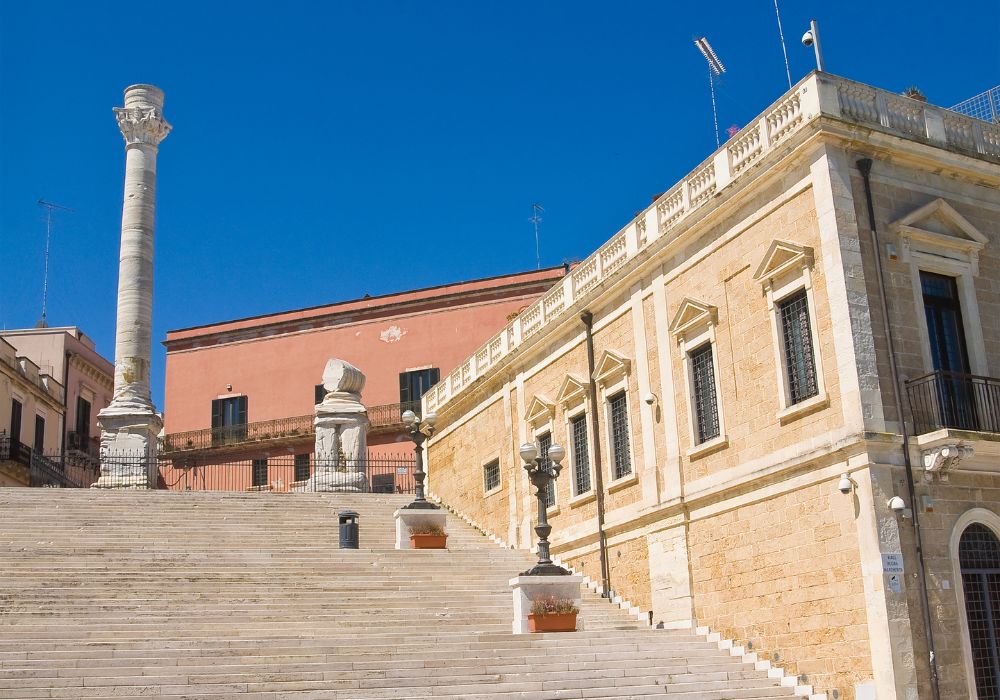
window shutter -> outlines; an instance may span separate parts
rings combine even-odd
[[[247,425],[247,396],[241,396],[237,398],[237,424],[242,425]]]
[[[411,374],[407,372],[399,373],[400,389],[400,403],[407,403],[412,400],[409,379]]]
[[[428,388],[437,384],[440,380],[440,369],[435,367],[430,369],[430,380]]]
[[[219,399],[212,400],[211,413],[211,425],[212,429],[218,429],[223,427],[223,400]]]

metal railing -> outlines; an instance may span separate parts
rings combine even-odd
[[[917,435],[946,428],[982,432],[1000,433],[1000,379],[968,374],[940,370],[906,382],[906,389],[915,431]]]
[[[0,435],[0,461],[14,461],[27,466],[30,463],[32,452],[31,448],[26,444],[18,440],[14,440],[8,435]]]
[[[315,436],[314,414],[305,415],[222,427],[168,434],[164,436],[162,452],[168,454],[232,447],[265,442],[285,442],[301,440]],[[401,414],[407,410],[419,411],[420,401],[367,407],[371,432],[386,432],[396,429],[402,430]]]

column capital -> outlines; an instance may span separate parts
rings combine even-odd
[[[168,134],[172,127],[163,117],[159,109],[155,107],[116,107],[114,110],[119,128],[125,140],[127,146],[138,144],[146,144],[156,147]]]

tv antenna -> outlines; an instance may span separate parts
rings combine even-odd
[[[539,233],[539,224],[542,220],[540,213],[545,211],[541,204],[536,202],[532,204],[533,214],[529,219],[529,221],[533,222],[536,247],[536,269],[540,269],[540,256]]]
[[[43,293],[42,299],[41,318],[35,326],[39,328],[47,328],[48,326],[46,318],[49,260],[53,210],[59,210],[73,213],[73,209],[40,199],[36,203],[46,209],[46,238],[44,260]]]
[[[778,4],[778,0],[774,0],[774,5],[780,41],[784,57],[784,60],[789,89],[792,89],[792,83],[789,66],[787,51],[782,28]]]
[[[709,43],[706,37],[702,37],[694,40],[694,43],[705,58],[708,64],[710,81],[710,87],[716,145],[720,146],[716,101],[714,87],[714,78],[723,74],[726,70]]]

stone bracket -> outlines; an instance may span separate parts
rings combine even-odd
[[[924,476],[925,480],[930,481],[936,476],[942,481],[948,481],[948,471],[956,469],[961,461],[973,455],[973,448],[959,443],[941,445],[922,451],[922,463],[925,470]]]

